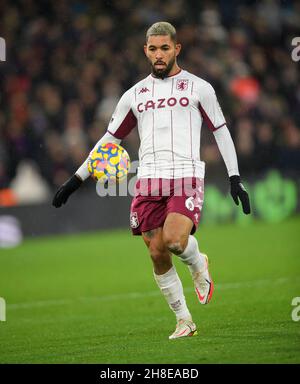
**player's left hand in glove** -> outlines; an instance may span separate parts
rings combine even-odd
[[[231,195],[236,205],[239,205],[239,200],[240,200],[242,204],[243,212],[246,214],[250,214],[251,210],[250,207],[250,203],[248,194],[246,190],[241,182],[240,176],[236,175],[230,177],[231,189]]]
[[[55,195],[51,204],[57,208],[60,207],[67,202],[68,199],[70,195],[74,192],[80,187],[82,183],[81,179],[75,175],[73,175],[70,179],[65,182],[58,190]]]

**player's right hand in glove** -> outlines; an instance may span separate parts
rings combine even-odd
[[[250,203],[248,194],[246,190],[241,182],[240,176],[236,175],[230,177],[231,189],[231,195],[236,205],[239,205],[239,200],[240,200],[242,204],[243,212],[246,214],[250,214],[251,210],[250,207]]]
[[[58,190],[55,195],[52,202],[52,205],[57,208],[63,206],[61,205],[66,203],[70,195],[74,192],[81,186],[82,182],[80,178],[75,175],[73,175],[70,179],[65,182]]]

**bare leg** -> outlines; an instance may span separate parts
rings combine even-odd
[[[172,264],[171,253],[163,242],[162,228],[156,228],[158,229],[143,233],[143,238],[149,250],[154,267],[154,277],[170,308],[176,316],[177,321],[182,319],[191,320],[191,316],[186,304],[182,284],[174,266]]]

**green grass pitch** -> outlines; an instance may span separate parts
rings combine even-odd
[[[25,241],[19,248],[0,251],[0,296],[6,300],[6,322],[0,322],[0,363],[244,363],[300,363],[300,322],[292,321],[292,299],[300,296],[300,217],[277,224],[257,222],[241,226],[234,225],[200,226],[197,235],[201,247],[209,256],[211,273],[215,282],[215,291],[211,304],[204,306],[198,304],[188,269],[175,258],[175,263],[183,284],[188,305],[198,328],[198,337],[168,341],[168,335],[174,331],[175,319],[153,281],[151,262],[141,238],[131,236],[128,230],[43,238]]]

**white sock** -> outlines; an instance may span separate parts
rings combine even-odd
[[[181,319],[187,319],[191,320],[191,315],[187,307],[181,281],[178,275],[174,266],[169,270],[169,271],[162,275],[158,275],[154,272],[154,277],[160,289],[167,301],[171,310],[173,311],[176,317],[177,321]]]
[[[201,254],[198,247],[198,243],[195,237],[191,235],[189,235],[188,243],[183,253],[179,254],[178,256],[181,260],[183,263],[187,264],[189,269],[191,273],[198,272],[204,272],[206,269],[206,261],[205,257]]]

